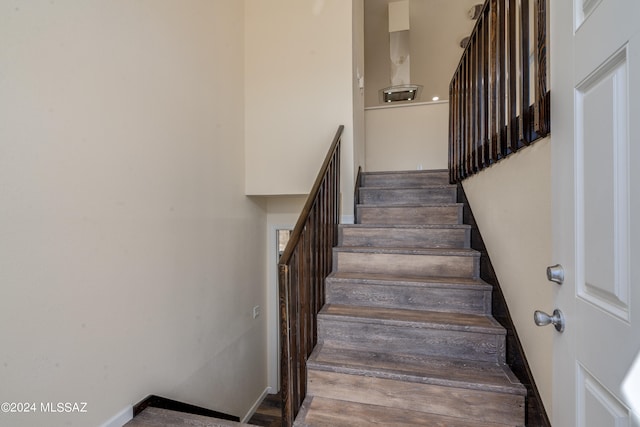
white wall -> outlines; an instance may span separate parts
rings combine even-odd
[[[441,100],[448,99],[448,86],[463,52],[459,44],[460,40],[470,34],[476,22],[470,19],[467,13],[474,4],[483,3],[479,0],[410,0],[410,27],[409,34],[410,42],[411,82],[424,86],[420,101],[431,101],[432,97],[437,95]],[[366,107],[381,105],[379,98],[378,91],[390,85],[390,62],[388,20],[388,3],[396,0],[365,0],[366,85]]]
[[[423,85],[422,100],[429,101],[436,95],[442,100],[449,98],[449,84],[464,51],[460,46],[460,41],[465,37],[470,35],[477,21],[469,19],[468,12],[473,5],[485,3],[480,0],[411,0],[411,69],[412,79],[417,84]]]
[[[551,142],[548,138],[520,151],[506,159],[465,180],[463,185],[508,305],[510,313],[519,336],[548,414],[552,414],[552,379],[553,331],[535,326],[532,313],[538,309],[549,312],[554,308],[554,285],[546,280],[546,267],[552,264],[551,215]]]
[[[341,0],[245,0],[246,118],[245,122],[246,172],[246,193],[250,195],[294,195],[307,194],[310,190],[338,126],[344,124],[342,159],[344,214],[352,211],[354,147],[353,78],[353,2]]]
[[[366,165],[368,171],[405,170],[414,170],[420,167],[424,169],[444,169],[448,167],[448,102],[438,102],[371,108],[367,108],[365,112],[366,134]]]
[[[243,3],[236,0],[131,0],[126,2],[57,0],[20,2],[6,1],[0,4],[0,234],[0,336],[0,402],[88,402],[87,414],[0,414],[0,425],[95,426],[152,393],[243,416],[266,387],[266,316],[252,319],[252,306],[266,304],[265,208],[244,195]]]

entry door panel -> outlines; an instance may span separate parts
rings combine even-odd
[[[631,296],[630,265],[630,186],[629,163],[630,141],[628,131],[630,123],[629,100],[628,62],[630,43],[624,44],[575,86],[575,95],[576,213],[576,310],[575,317],[578,321],[576,347],[576,413],[578,426],[630,426],[630,414],[620,392],[620,386],[635,356],[635,347],[630,314]],[[589,27],[588,19],[598,12],[594,11],[578,31],[587,31]]]
[[[626,45],[576,88],[575,108],[578,199],[583,201],[577,206],[578,258],[577,295],[584,300],[591,303],[603,311],[629,323],[630,277],[629,272],[629,140],[627,132],[629,121],[627,94],[629,90],[627,76],[627,48]]]
[[[572,0],[551,1],[556,22],[551,31],[557,31],[556,43],[551,43],[552,60],[562,64],[555,64],[556,79],[552,81],[551,94],[564,98],[552,105],[552,132],[554,224],[554,258],[565,267],[567,281],[557,289],[556,305],[566,314],[566,328],[564,334],[557,334],[554,343],[554,387],[553,424],[558,426],[619,427],[632,425],[630,406],[621,386],[640,349],[640,230],[632,218],[640,219],[640,110],[638,102],[640,77],[639,52],[640,0]]]
[[[582,366],[578,364],[577,379],[577,388],[578,392],[577,399],[577,425],[588,427],[607,427],[605,426],[625,427],[630,426],[630,416],[628,408],[615,396]]]

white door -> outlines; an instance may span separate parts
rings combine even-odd
[[[552,423],[555,427],[585,426],[600,427],[634,425],[630,409],[633,401],[621,389],[640,347],[640,0],[550,0],[551,38],[550,42],[552,118],[551,128],[553,177],[554,260],[565,268],[565,283],[557,287],[556,306],[565,314],[566,326],[564,333],[555,333]]]

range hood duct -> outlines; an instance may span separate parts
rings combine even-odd
[[[409,0],[395,1],[388,4],[389,20],[390,62],[390,80],[391,86],[383,89],[379,90],[380,101],[384,103],[416,101],[419,97],[421,92],[422,86],[410,83],[410,55],[409,48],[410,44],[409,35]]]

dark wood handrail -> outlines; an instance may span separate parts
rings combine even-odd
[[[281,367],[282,426],[291,427],[306,395],[306,362],[317,342],[317,315],[325,301],[324,280],[332,270],[332,249],[337,241],[337,236],[340,212],[340,153],[341,137],[344,127],[340,125],[284,251],[278,263],[279,275],[279,286]]]
[[[450,182],[457,183],[550,133],[549,94],[547,87],[547,13],[546,0],[486,0],[449,87],[450,118],[449,125],[449,160]]]

